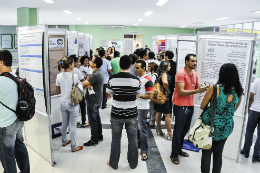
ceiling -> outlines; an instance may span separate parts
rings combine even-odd
[[[13,18],[17,18],[17,8],[24,7],[35,8],[39,8],[39,22],[43,24],[54,25],[85,25],[84,22],[87,22],[91,25],[124,25],[133,26],[135,22],[140,26],[174,27],[179,27],[183,25],[187,25],[187,28],[199,28],[232,24],[241,23],[260,20],[260,13],[256,14],[251,12],[260,10],[260,0],[209,0],[169,0],[164,6],[156,6],[157,0],[52,0],[56,3],[49,4],[41,0],[0,0],[0,25],[17,25],[17,21]],[[215,19],[222,17],[232,17],[229,19],[216,21]],[[154,13],[149,16],[144,16],[145,11],[151,11]],[[68,10],[72,12],[72,14],[67,14],[61,11],[64,10]],[[80,21],[76,19],[77,17],[84,19]],[[138,22],[137,20],[141,18],[145,20]],[[202,24],[195,25],[198,22],[202,22]]]

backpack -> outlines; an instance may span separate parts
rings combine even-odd
[[[13,110],[4,104],[0,101],[0,103],[8,109],[14,112],[19,120],[22,121],[27,121],[31,119],[34,116],[35,112],[35,107],[36,101],[34,95],[34,90],[32,86],[27,82],[25,78],[15,77],[11,74],[7,72],[5,72],[0,75],[0,76],[4,76],[9,78],[13,80],[17,84],[18,92],[18,102],[17,106],[16,111]]]
[[[161,104],[161,105],[165,103],[167,99],[168,94],[167,93],[166,89],[161,85],[160,86],[159,79],[160,79],[162,75],[161,75],[154,84],[153,87],[153,92],[151,101],[157,104]]]

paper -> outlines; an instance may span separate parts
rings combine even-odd
[[[2,43],[1,41],[2,45],[2,49],[12,49],[12,35],[11,34],[9,35],[4,35],[3,33],[2,38]]]
[[[178,41],[178,55],[177,66],[177,70],[178,70],[185,67],[186,63],[185,62],[185,58],[187,54],[196,54],[196,42],[192,41]]]
[[[50,48],[64,47],[64,38],[49,38],[48,45],[49,43],[49,48]]]
[[[120,51],[118,52],[123,53],[123,42],[121,41],[109,41],[108,44],[109,48],[110,47],[114,46],[116,51]]]
[[[42,51],[42,47],[43,33],[37,33],[33,34],[19,35],[19,46],[18,53],[20,58],[19,59],[19,67],[20,73],[19,73],[21,78],[26,78],[27,82],[31,84],[34,89],[34,93],[36,100],[36,110],[37,110],[46,114],[46,109],[44,93],[43,78]]]
[[[78,37],[78,43],[79,41],[78,46],[79,52],[79,56],[81,56],[85,55],[85,37]]]
[[[166,43],[167,49],[165,50],[169,50],[173,52],[174,56],[172,60],[176,62],[176,58],[177,54],[176,56],[177,43],[177,39],[166,39]]]
[[[165,50],[165,40],[158,40],[158,53],[162,52],[161,51],[161,50]]]
[[[152,49],[155,54],[158,54],[158,47],[157,43],[158,39],[157,41],[157,36],[153,36],[152,40],[153,38],[153,45]]]
[[[90,39],[88,34],[85,34],[85,51],[87,52],[87,56],[90,56]]]
[[[219,76],[219,72],[222,65],[226,63],[231,63],[235,64],[238,70],[240,81],[243,88],[245,89],[246,86],[247,74],[249,64],[248,64],[250,56],[251,46],[251,41],[243,41],[223,40],[219,40],[205,40],[205,49],[204,58],[199,60],[200,66],[197,71],[199,78],[200,83],[208,83],[212,85],[217,83]],[[195,96],[195,102],[198,106],[200,104],[205,94],[206,93],[202,93]],[[243,116],[243,107],[241,105],[236,112],[237,115]],[[241,104],[243,105],[244,99],[243,97]]]
[[[76,37],[68,37],[68,56],[73,55],[79,56],[78,55],[78,38]]]

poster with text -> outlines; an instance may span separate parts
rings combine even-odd
[[[245,91],[246,85],[247,75],[249,63],[251,47],[251,41],[227,40],[221,40],[214,39],[210,40],[205,40],[205,49],[204,58],[199,59],[198,61],[200,64],[200,68],[197,69],[200,83],[207,83],[213,85],[217,83],[219,76],[219,72],[222,65],[226,63],[232,63],[237,67],[241,84]],[[205,94],[205,93],[195,95],[195,103],[199,106]],[[236,112],[236,114],[242,116],[243,106],[244,99],[242,99],[241,105]]]
[[[158,43],[157,36],[153,36],[152,39],[153,40],[152,43],[152,49],[155,54],[158,54],[158,44],[157,46]]]
[[[21,78],[26,78],[27,81],[31,84],[34,89],[34,93],[36,100],[36,110],[37,110],[46,114],[46,109],[44,93],[43,76],[43,67],[42,60],[43,56],[42,51],[43,33],[33,33],[35,34],[31,34],[19,35],[18,39],[19,45],[18,53],[19,57],[19,68],[20,72],[19,73]]]
[[[79,56],[81,56],[85,55],[85,37],[78,37],[78,42]]]
[[[53,35],[49,36],[49,42],[48,40],[49,46],[49,60],[50,68],[49,66],[50,72],[50,92],[51,96],[56,95],[57,95],[56,90],[56,80],[58,73],[59,75],[58,66],[58,61],[66,55],[65,52],[65,44],[64,39],[65,41],[65,36],[63,35]]]
[[[167,39],[166,46],[167,46],[167,50],[168,50],[172,51],[174,55],[173,60],[174,61],[176,62],[176,55],[177,43],[177,39]]]
[[[78,38],[76,37],[68,37],[68,56],[73,55],[79,56],[78,55]]]
[[[1,37],[2,49],[12,49],[12,35],[10,34],[2,34]]]
[[[192,41],[178,41],[178,54],[177,58],[178,56],[177,65],[177,70],[178,70],[185,67],[185,58],[187,54],[196,54],[196,42]]]
[[[158,53],[162,52],[161,51],[161,50],[165,50],[165,40],[158,40]]]
[[[120,51],[118,52],[123,53],[123,42],[121,41],[109,41],[108,44],[109,48],[110,47],[114,46],[116,51]]]

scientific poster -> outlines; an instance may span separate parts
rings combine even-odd
[[[49,42],[48,40],[49,46],[49,59],[50,69],[50,92],[51,96],[56,95],[57,95],[56,90],[56,78],[58,73],[59,75],[58,66],[58,61],[66,55],[65,52],[65,44],[64,39],[65,41],[65,36],[63,35],[53,35],[49,36]]]
[[[68,37],[68,56],[73,55],[79,56],[78,55],[78,38],[76,37]]]
[[[167,50],[168,50],[172,51],[174,55],[173,60],[174,61],[176,62],[176,55],[177,43],[177,39],[166,39],[167,41],[166,42]]]
[[[157,36],[153,36],[152,39],[153,39],[152,43],[153,43],[152,51],[156,54],[158,54],[158,44],[157,46],[158,43]]]
[[[120,51],[118,52],[123,53],[123,42],[121,41],[109,41],[108,44],[109,48],[110,47],[114,46],[116,51]]]
[[[251,41],[228,40],[221,40],[214,39],[210,40],[205,40],[205,49],[204,58],[199,59],[200,67],[197,71],[199,78],[200,83],[208,83],[212,85],[217,83],[219,76],[220,67],[226,63],[233,63],[237,67],[239,74],[240,81],[243,88],[245,89],[246,86],[247,74],[249,63],[251,47]],[[199,106],[205,94],[205,93],[195,95],[195,103]],[[240,106],[236,112],[236,114],[242,116],[243,106]],[[243,105],[244,98],[240,104]]]
[[[19,57],[19,61],[20,77],[22,78],[26,78],[27,81],[31,84],[34,89],[34,93],[36,100],[36,110],[37,110],[46,114],[46,109],[44,93],[43,78],[43,70],[42,57],[43,59],[42,51],[43,33],[35,33],[33,34],[19,35],[19,47],[18,51]]]
[[[2,49],[12,49],[13,48],[12,45],[12,35],[10,34],[2,34],[1,37]]]
[[[87,52],[87,56],[90,56],[90,51],[89,53],[90,49],[90,41],[89,34],[85,34],[85,51]]]
[[[161,51],[161,50],[165,50],[165,40],[158,40],[158,53],[162,52]]]
[[[178,55],[177,66],[177,70],[181,69],[181,68],[185,67],[185,58],[187,54],[196,54],[196,42],[192,41],[178,41]]]
[[[78,44],[79,56],[81,56],[85,55],[85,37],[78,37]]]

